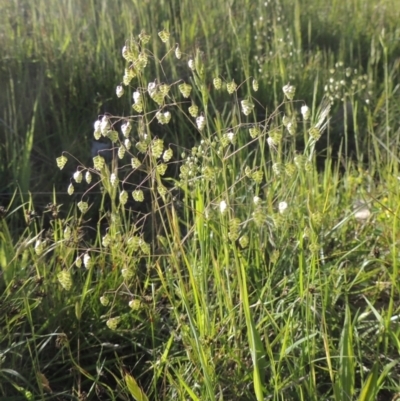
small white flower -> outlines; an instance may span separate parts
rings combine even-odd
[[[221,214],[224,214],[227,208],[227,204],[224,200],[222,201],[221,201],[219,206]]]
[[[286,210],[288,206],[287,202],[283,201],[284,202],[280,202],[278,206],[279,213],[283,214]]]
[[[255,205],[257,205],[261,202],[261,198],[257,196],[254,196],[253,201]]]

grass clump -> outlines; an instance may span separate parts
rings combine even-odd
[[[32,198],[25,195],[17,207],[17,192],[1,213],[0,391],[5,399],[102,399],[319,400],[395,400],[399,384],[398,360],[399,346],[399,292],[397,258],[398,172],[393,148],[397,138],[388,131],[395,103],[388,57],[383,65],[384,87],[373,82],[380,72],[354,70],[327,50],[320,65],[316,54],[300,55],[304,43],[303,16],[297,3],[293,28],[283,16],[285,4],[273,3],[271,39],[265,44],[274,55],[254,64],[250,60],[252,39],[243,34],[231,8],[228,22],[238,49],[241,71],[224,71],[220,63],[213,64],[210,45],[187,53],[179,35],[190,25],[177,25],[175,33],[164,23],[158,32],[147,28],[143,9],[144,30],[131,36],[122,47],[123,64],[114,89],[122,107],[122,113],[100,113],[91,130],[95,144],[92,163],[65,151],[58,155],[57,165],[69,178],[61,183],[72,200],[69,210],[55,189],[44,216],[37,216]],[[353,120],[335,128],[336,100],[342,100],[343,120]],[[338,144],[329,139],[322,170],[319,145],[329,134]],[[374,92],[381,90],[375,109],[361,98]],[[356,137],[355,158],[347,157],[350,134]],[[321,76],[312,78],[304,71],[318,65]],[[280,35],[292,35],[293,43],[279,41]],[[299,50],[289,63],[291,45]],[[24,215],[26,225],[21,224],[16,215]],[[383,128],[374,125],[382,116]]]

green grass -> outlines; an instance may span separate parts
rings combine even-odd
[[[0,168],[2,203],[0,226],[0,389],[1,400],[131,400],[396,400],[400,392],[399,343],[398,196],[398,27],[400,8],[396,1],[362,0],[324,2],[317,0],[228,3],[199,2],[73,1],[25,1],[0,2],[1,81],[2,86],[0,128],[4,132]],[[89,159],[94,124],[99,117],[94,134],[118,149],[119,154],[107,165],[101,157]],[[338,158],[338,134],[344,130],[342,153],[355,137],[355,158]],[[330,155],[320,158],[321,146],[329,135]],[[124,69],[133,67],[137,75],[128,82]],[[141,99],[132,110],[132,93],[140,91]],[[123,137],[121,125],[129,121],[133,129]],[[162,29],[171,33],[164,44],[160,37]],[[309,119],[300,113],[303,105],[309,106]],[[115,94],[117,84],[126,92],[118,99]],[[143,29],[149,35],[147,43],[140,34]],[[183,55],[176,58],[176,43]]]

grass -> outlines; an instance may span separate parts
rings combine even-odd
[[[398,187],[398,93],[398,19],[400,10],[395,1],[300,2],[244,2],[240,4],[176,1],[143,4],[135,1],[100,2],[36,1],[3,1],[1,17],[3,112],[0,123],[5,139],[1,147],[0,294],[0,393],[2,400],[80,400],[84,399],[137,400],[397,400],[399,393],[399,372]],[[119,152],[108,165],[101,156],[89,158],[93,134]],[[337,157],[337,151],[354,151],[355,157]],[[125,91],[120,98],[114,95],[117,84]],[[326,157],[319,156],[326,145],[332,150]]]

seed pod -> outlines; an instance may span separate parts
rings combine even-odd
[[[77,205],[82,214],[86,213],[86,210],[87,212],[89,206],[87,202],[81,201],[77,204]]]
[[[199,130],[200,131],[202,131],[204,129],[206,121],[204,116],[202,115],[196,118],[196,123]]]
[[[170,33],[164,29],[165,30],[160,31],[158,34],[158,35],[162,41],[162,42],[166,43],[168,40],[170,36]]]
[[[180,91],[185,98],[188,98],[190,95],[192,88],[192,86],[188,84],[184,83],[182,85],[181,83],[178,87]]]
[[[259,85],[257,80],[255,79],[253,79],[252,84],[253,89],[256,93],[258,91]]]
[[[221,78],[218,77],[213,79],[213,84],[216,90],[217,88],[217,90],[221,89],[222,85],[222,81]]]
[[[229,94],[233,94],[235,91],[237,87],[237,85],[233,79],[231,82],[227,84],[227,90]]]
[[[178,44],[176,45],[175,54],[176,58],[179,59],[181,58],[182,54]]]
[[[124,93],[124,89],[123,86],[119,85],[116,88],[116,94],[118,98],[122,97]]]

